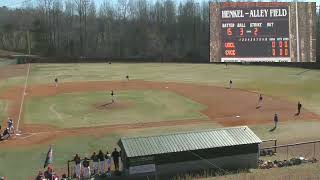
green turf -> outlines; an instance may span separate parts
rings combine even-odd
[[[7,101],[0,101],[0,125],[1,125],[3,120],[7,117],[7,113],[8,103]]]
[[[136,123],[139,122],[153,122],[171,120],[202,119],[206,119],[206,117],[199,112],[207,107],[172,92],[162,91],[146,90],[148,91],[122,91],[116,92],[116,102],[110,105],[111,99],[109,92],[92,92],[82,93],[62,94],[57,96],[33,98],[26,101],[25,122],[29,123],[44,124],[48,124],[54,126],[63,128],[96,126],[110,124]]]
[[[277,96],[295,102],[300,100],[304,106],[320,115],[320,70],[305,71],[307,69],[297,68],[254,66],[247,66],[229,65],[229,69],[225,69],[224,65],[206,64],[160,64],[155,63],[133,64],[121,64],[115,63],[111,65],[103,64],[33,64],[30,75],[29,84],[43,84],[52,83],[55,76],[59,76],[60,82],[82,81],[111,80],[124,80],[128,73],[132,79],[155,81],[183,82],[205,84],[220,86],[226,86],[229,80],[232,79],[234,83],[234,87],[254,91],[258,91],[268,95]],[[30,170],[36,170],[42,166],[48,146],[41,145],[32,148],[16,149],[18,148],[0,149],[0,162],[9,162],[8,166],[0,163],[0,176],[5,172],[9,175],[10,179],[25,179],[23,175],[28,175],[36,173]],[[252,126],[253,131],[257,133],[262,139],[277,138],[282,143],[316,139],[319,137],[318,129],[320,122],[301,122],[281,123],[278,129],[272,133],[268,131],[273,125],[266,125]],[[69,138],[55,142],[54,156],[59,159],[55,159],[56,166],[65,166],[65,161],[77,151],[85,153],[92,150],[101,148],[101,145],[106,148],[106,144],[114,146],[117,138],[129,134],[115,134],[101,139],[96,139],[90,136]],[[16,77],[4,81],[0,81],[0,92],[10,86],[16,85],[23,86],[24,77]],[[169,128],[154,128],[149,130],[159,133],[167,132]],[[150,133],[148,130],[142,130],[129,135],[144,135]],[[183,126],[172,127],[171,131],[182,131],[187,128]],[[48,114],[40,119],[49,117],[54,115]],[[193,129],[199,126],[195,125],[188,128]],[[211,127],[208,125],[199,128],[206,128]],[[64,99],[63,103],[69,103]],[[16,173],[18,168],[20,173]]]
[[[98,138],[94,136],[81,136],[64,138],[53,142],[53,166],[57,169],[65,168],[63,172],[66,172],[67,160],[71,160],[76,152],[82,157],[91,155],[95,151],[103,150],[104,152],[113,150],[119,138],[123,136],[132,136],[151,135],[181,131],[186,131],[213,127],[217,127],[218,125],[214,124],[208,124],[187,126],[171,127],[156,128],[132,130],[125,131],[120,134],[109,134],[101,138]],[[43,145],[34,145],[30,147],[4,149],[0,149],[0,177],[6,175],[11,180],[17,180],[28,179],[25,177],[35,176],[39,170],[44,170],[42,169],[49,146],[49,144],[45,144]]]
[[[219,86],[226,86],[229,80],[232,79],[234,83],[234,87],[260,92],[271,95],[278,96],[291,100],[295,102],[301,100],[304,106],[320,114],[320,85],[320,71],[316,70],[306,71],[306,69],[298,68],[275,67],[255,66],[251,66],[229,65],[227,70],[224,65],[208,64],[165,64],[157,63],[127,64],[115,63],[110,65],[104,64],[33,64],[29,81],[31,84],[46,83],[52,83],[55,76],[58,76],[61,82],[80,81],[107,80],[124,80],[127,73],[133,79],[156,81],[184,82],[208,84]]]

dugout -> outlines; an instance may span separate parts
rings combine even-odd
[[[155,136],[139,137],[121,138],[118,143],[118,144],[121,149],[121,155],[123,166],[123,171],[125,175],[142,175],[155,174],[159,175],[168,174],[177,174],[177,173],[194,171],[212,169],[242,169],[257,168],[259,156],[259,145],[262,141],[246,126],[239,127],[235,127],[216,129],[169,134]]]

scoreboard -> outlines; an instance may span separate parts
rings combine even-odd
[[[226,6],[220,8],[221,24],[220,34],[221,36],[221,62],[260,61],[267,61],[290,62],[291,60],[290,56],[289,19],[289,10],[288,6],[263,7],[259,6],[239,6],[235,7],[231,6]]]

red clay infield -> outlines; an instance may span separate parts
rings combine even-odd
[[[319,116],[304,109],[302,114],[298,117],[294,116],[296,109],[296,104],[281,99],[268,96],[264,96],[262,109],[256,109],[258,98],[258,94],[238,89],[228,89],[220,87],[182,83],[165,83],[157,82],[135,81],[108,82],[104,81],[89,82],[76,82],[59,84],[57,88],[52,85],[35,85],[27,88],[26,99],[33,97],[44,97],[63,93],[99,91],[140,90],[157,90],[170,91],[186,97],[194,101],[207,106],[207,109],[201,112],[208,117],[208,120],[180,120],[156,122],[128,124],[118,124],[87,128],[60,129],[48,126],[31,124],[24,124],[22,119],[20,123],[20,130],[22,130],[23,135],[0,144],[0,148],[5,145],[7,147],[19,145],[27,145],[47,143],[55,139],[73,135],[88,134],[99,136],[103,136],[107,133],[118,131],[124,131],[128,129],[171,126],[182,125],[188,125],[206,123],[218,123],[224,126],[231,126],[257,124],[273,123],[273,114],[278,112],[280,122],[292,120],[296,121],[304,119],[319,119]],[[10,104],[8,108],[8,114],[16,120],[18,118],[21,96],[24,87],[12,87],[0,94],[0,99],[10,100]]]

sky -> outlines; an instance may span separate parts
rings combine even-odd
[[[36,2],[38,0],[0,0],[0,7],[3,6],[11,7],[12,8],[21,7],[23,4],[28,3]],[[305,2],[317,2],[318,5],[320,5],[320,0],[300,0],[298,1]],[[98,8],[101,5],[104,0],[94,0]],[[183,2],[188,0],[174,0],[177,2]],[[116,2],[118,0],[107,0],[110,1]],[[281,1],[290,2],[290,0],[289,0],[283,0]],[[201,2],[204,0],[193,0],[196,1]],[[150,1],[157,1],[155,0],[147,0]],[[268,1],[266,0],[265,0],[266,2]],[[65,0],[60,0],[63,1]]]

